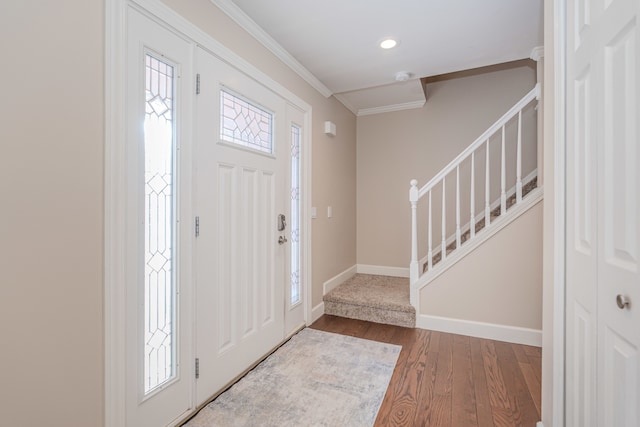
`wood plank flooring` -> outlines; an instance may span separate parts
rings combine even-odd
[[[541,348],[424,330],[406,328],[332,316],[324,315],[310,327],[315,329],[400,345],[402,350],[374,426],[405,426],[496,427],[517,426],[533,427],[540,420],[541,382]]]

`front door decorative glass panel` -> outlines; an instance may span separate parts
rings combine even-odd
[[[291,216],[290,220],[291,240],[291,258],[290,262],[291,270],[291,296],[290,305],[292,306],[300,302],[301,297],[300,292],[300,143],[301,131],[300,127],[293,125],[291,128]]]
[[[175,311],[176,295],[175,264],[175,235],[174,220],[175,204],[174,195],[174,122],[174,67],[147,54],[145,58],[146,64],[145,89],[144,156],[145,161],[144,228],[144,258],[145,264],[144,283],[144,389],[147,394],[176,376],[176,336]]]

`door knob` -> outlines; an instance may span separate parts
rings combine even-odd
[[[621,295],[623,294],[618,294],[616,298],[616,302],[619,308],[622,309],[623,309],[630,306],[630,301],[627,296]]]

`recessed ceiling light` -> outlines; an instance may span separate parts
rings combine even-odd
[[[390,49],[395,47],[399,43],[395,40],[390,38],[389,38],[382,40],[380,43],[380,47],[384,49]]]

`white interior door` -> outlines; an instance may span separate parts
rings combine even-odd
[[[640,83],[640,29],[637,21],[640,16],[640,0],[614,0],[602,2],[602,14],[598,13],[598,60],[602,65],[602,79],[597,90],[599,94],[598,103],[602,106],[598,139],[602,141],[598,146],[598,295],[598,395],[596,400],[601,406],[598,416],[598,425],[633,427],[640,425],[640,176],[638,170],[640,166]]]
[[[197,72],[200,76],[199,93],[196,98],[197,147],[196,196],[196,209],[199,220],[199,235],[196,240],[197,286],[196,356],[199,360],[199,378],[197,382],[197,399],[199,404],[219,390],[284,339],[284,315],[286,254],[290,239],[288,235],[289,201],[288,192],[289,142],[287,137],[284,100],[260,84],[202,49],[198,49],[196,55]],[[281,213],[284,221],[278,220]]]
[[[190,217],[190,176],[188,167],[192,94],[192,45],[132,7],[127,7],[127,111],[126,170],[127,192],[126,205],[127,249],[124,255],[126,270],[126,425],[136,427],[173,425],[193,408],[194,374],[193,370],[190,268],[189,264],[191,239],[190,221],[181,221],[182,216]]]
[[[636,0],[569,0],[567,11],[567,258],[567,353],[566,413],[568,426],[640,426],[639,404],[640,400],[640,311],[640,176],[637,169],[640,162],[639,113],[640,86],[639,82],[640,34],[637,23],[640,2]]]

